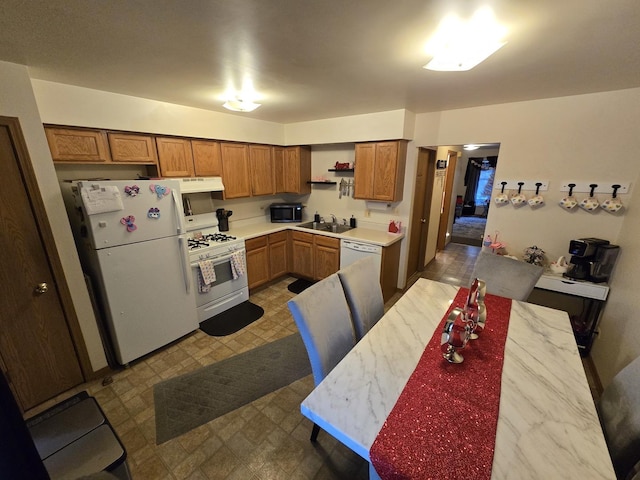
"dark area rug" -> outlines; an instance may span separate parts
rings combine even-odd
[[[477,246],[482,246],[482,241],[486,223],[486,218],[482,217],[464,217],[464,216],[455,219],[452,230],[451,241],[455,243]]]
[[[293,293],[299,294],[300,293],[315,283],[315,282],[304,279],[298,279],[287,286],[288,290]]]
[[[211,336],[225,336],[236,332],[262,317],[264,313],[263,308],[248,301],[246,301],[222,313],[208,319],[200,323],[200,329]]]
[[[154,385],[154,394],[156,429],[156,443],[160,444],[178,436],[289,384],[312,373],[305,347],[299,334],[294,334],[181,376]]]

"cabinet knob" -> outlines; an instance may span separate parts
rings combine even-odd
[[[48,287],[47,283],[43,282],[41,283],[39,283],[35,288],[35,292],[39,294],[43,294],[47,292],[48,291]]]

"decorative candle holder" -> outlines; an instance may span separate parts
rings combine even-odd
[[[450,313],[445,323],[441,339],[441,350],[445,359],[450,363],[458,364],[463,362],[464,358],[458,351],[463,349],[468,341],[470,333],[469,323],[464,321],[464,313],[462,309],[456,307]]]
[[[484,299],[486,292],[486,283],[482,280],[475,278],[472,282],[464,309],[464,318],[470,327],[470,339],[477,339],[479,332],[483,331],[486,323],[486,308],[484,304]]]

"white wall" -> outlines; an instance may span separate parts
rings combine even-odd
[[[18,118],[26,142],[38,185],[56,244],[66,279],[69,285],[71,295],[92,366],[95,371],[108,366],[102,346],[95,318],[82,273],[55,172],[36,103],[27,69],[23,66],[0,61],[0,76],[2,83],[0,90],[0,115]]]
[[[284,125],[258,120],[233,114],[227,114],[151,100],[40,80],[33,79],[32,83],[42,121],[46,123],[173,135],[249,142],[282,145],[284,141]]]
[[[541,209],[534,211],[527,206],[517,210],[509,205],[498,208],[493,204],[488,215],[487,229],[492,232],[498,230],[510,253],[520,256],[526,247],[534,244],[544,249],[549,261],[566,254],[570,239],[585,237],[604,238],[622,246],[623,252],[613,279],[611,297],[604,312],[600,337],[596,337],[592,357],[604,384],[631,359],[640,354],[640,324],[633,315],[640,306],[638,296],[629,291],[628,286],[640,284],[640,248],[637,241],[639,215],[636,207],[640,201],[634,191],[640,170],[640,164],[633,157],[640,121],[640,88],[617,91],[441,112],[438,132],[435,140],[433,130],[420,128],[433,123],[434,114],[417,115],[415,141],[417,145],[458,145],[468,143],[500,143],[500,157],[496,173],[496,186],[501,179],[541,179],[549,181],[549,190],[543,193],[547,204]],[[627,207],[622,215],[611,215],[603,211],[591,213],[580,210],[568,212],[556,205],[565,194],[559,190],[559,184],[571,180],[606,183],[631,182],[631,193],[620,196]]]

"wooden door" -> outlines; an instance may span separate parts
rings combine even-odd
[[[96,130],[70,129],[51,127],[45,127],[45,132],[51,153],[53,161],[68,162],[98,163],[110,161],[109,151],[107,138],[104,131]]]
[[[255,238],[246,240],[245,246],[246,250],[246,257],[248,280],[248,284],[249,290],[265,283],[269,280],[269,257],[267,236],[261,236]]]
[[[288,272],[287,259],[287,232],[285,231],[269,234],[269,263],[270,279],[274,279],[284,275]]]
[[[426,247],[426,242],[428,230],[428,217],[431,207],[431,200],[433,189],[433,179],[435,172],[436,151],[419,148],[416,177],[416,182],[414,193],[413,209],[411,213],[411,231],[410,235],[408,257],[407,280],[417,272],[423,271],[424,267]]]
[[[443,250],[446,246],[447,232],[451,209],[453,186],[456,168],[457,158],[457,152],[453,151],[448,151],[448,162],[446,172],[446,179],[443,197],[443,205],[439,225],[439,230],[437,244],[437,250]]]
[[[21,408],[25,410],[37,405],[83,382],[82,372],[60,296],[60,288],[56,285],[51,259],[47,254],[43,236],[48,233],[40,229],[38,214],[35,210],[37,203],[27,192],[26,182],[32,179],[32,172],[25,172],[28,154],[16,120],[0,117],[0,177],[5,181],[0,193],[0,286],[0,357],[11,387]]]
[[[221,152],[219,142],[202,140],[191,140],[195,175],[198,176],[222,176]]]
[[[372,199],[373,195],[373,183],[376,149],[375,143],[365,143],[363,144],[356,144],[355,149],[355,157],[354,180],[355,184],[354,191],[354,198],[359,199]]]
[[[157,137],[156,140],[158,154],[158,158],[161,175],[164,177],[190,177],[194,176],[194,171],[193,160],[190,141],[188,139],[167,137]]]
[[[124,134],[108,132],[109,145],[111,150],[112,161],[117,162],[129,162],[136,163],[157,164],[157,153],[156,146],[151,135]]]
[[[301,232],[293,231],[291,244],[292,248],[291,259],[292,259],[291,268],[292,273],[312,279],[314,278],[314,260],[313,256],[314,252],[313,245],[313,235],[311,234]]]
[[[274,174],[274,165],[271,147],[266,145],[249,145],[249,154],[252,195],[272,195],[275,193]]]
[[[336,238],[327,237],[320,235],[314,235],[314,279],[320,280],[338,271],[340,262],[340,240]]]
[[[285,193],[285,178],[284,165],[285,151],[284,147],[274,146],[272,148],[272,153],[274,165],[274,175],[275,193]]]
[[[221,143],[221,153],[223,176],[223,182],[225,187],[224,196],[226,199],[246,197],[251,197],[250,182],[250,173],[248,151],[248,145],[239,143]]]
[[[373,199],[383,201],[394,201],[395,197],[395,188],[397,176],[398,154],[398,142],[381,142],[376,144],[375,151],[375,172],[373,176],[373,187],[372,195]]]

